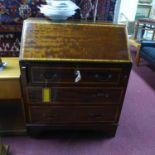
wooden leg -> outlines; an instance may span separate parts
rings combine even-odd
[[[137,51],[135,59],[136,64],[138,67],[140,60],[140,50],[141,46],[140,44],[137,48]]]
[[[41,135],[42,131],[36,128],[31,127],[33,128],[29,127],[27,127],[27,133],[30,137],[35,138],[39,138]]]
[[[138,21],[136,25],[135,32],[134,39],[137,40],[138,29],[139,27],[139,23]]]

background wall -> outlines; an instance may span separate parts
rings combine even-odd
[[[127,18],[130,21],[134,21],[135,19],[135,14],[136,16],[138,1],[140,0],[117,0],[117,5],[118,5],[115,9],[116,14],[114,19],[116,19],[114,20],[118,22],[125,21],[126,21]],[[155,18],[155,0],[153,0],[152,3],[152,10],[150,16],[151,18]]]
[[[138,0],[121,0],[119,13],[118,22],[125,20],[125,18],[128,18],[128,20],[133,21],[134,21],[137,8]]]

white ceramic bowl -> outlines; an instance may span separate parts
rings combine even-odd
[[[63,21],[67,19],[69,17],[73,16],[76,12],[75,10],[77,9],[72,8],[69,4],[68,6],[66,5],[68,7],[62,7],[62,5],[41,5],[39,8],[41,13],[42,13],[50,19],[52,19],[54,21],[61,21],[61,20]]]
[[[51,6],[59,8],[66,8],[70,9],[68,8],[75,10],[79,8],[77,5],[70,0],[64,0],[58,1],[60,0],[53,0],[51,4]]]

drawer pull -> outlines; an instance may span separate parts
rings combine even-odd
[[[48,119],[52,119],[56,117],[56,114],[52,114],[48,115],[46,114],[41,115],[44,117],[42,118]]]
[[[94,94],[93,97],[100,97],[109,98],[111,96],[107,93],[96,93],[98,94]]]
[[[76,70],[75,73],[75,77],[76,75],[75,80],[76,83],[80,81],[82,77],[81,76],[80,70]]]
[[[99,80],[102,81],[106,81],[111,79],[112,78],[112,74],[106,74],[98,75],[100,74],[95,74],[94,77]]]
[[[56,116],[57,115],[52,115],[48,117],[47,116],[47,120],[53,120]]]
[[[101,96],[102,97],[109,98],[110,95],[106,93],[99,93],[95,96],[100,97]]]
[[[101,119],[99,118],[104,118],[104,114],[103,113],[101,114],[90,114],[90,117],[92,118]]]
[[[45,73],[40,76],[44,77],[45,79],[52,80],[59,78],[57,77],[59,76],[55,73],[56,74],[49,73]]]

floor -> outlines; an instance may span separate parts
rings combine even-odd
[[[106,138],[97,133],[85,132],[74,132],[68,133],[64,132],[58,133],[54,133],[49,136],[45,135],[44,137],[38,139],[27,136],[11,137],[3,137],[3,143],[8,144],[10,148],[9,153],[11,155],[154,155],[155,153],[155,70],[151,68],[145,61],[141,61],[140,66],[136,67],[134,63],[131,72],[126,94],[120,120],[118,129],[115,138]],[[136,56],[133,50],[132,57]]]

